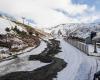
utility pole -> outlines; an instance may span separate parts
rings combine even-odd
[[[97,53],[96,41],[95,39],[94,44],[94,53]]]
[[[28,23],[29,26],[29,21],[27,21]]]
[[[22,17],[23,21],[23,23],[24,25],[25,17]]]

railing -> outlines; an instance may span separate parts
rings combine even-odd
[[[88,45],[84,43],[71,39],[65,39],[65,41],[66,41],[72,45],[73,46],[85,53],[88,54],[89,54],[88,47]]]

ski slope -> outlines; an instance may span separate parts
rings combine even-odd
[[[97,65],[98,60],[97,62],[96,58],[87,56],[87,55],[77,49],[66,42],[62,39],[60,39],[61,42],[62,52],[55,56],[63,59],[68,63],[68,64],[66,68],[60,72],[59,71],[57,78],[58,76],[57,80],[93,80],[94,73],[98,70],[97,68],[99,64]]]

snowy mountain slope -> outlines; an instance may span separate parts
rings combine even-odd
[[[8,33],[4,30],[7,28],[9,28],[10,29],[15,27],[16,25],[17,27],[20,31],[26,31],[24,27],[23,29],[23,27],[18,25],[11,21],[3,18],[0,18],[0,34],[4,34]]]
[[[9,57],[11,53],[12,55],[14,51],[15,52],[20,52],[18,51],[23,50],[29,47],[35,47],[38,43],[39,45],[40,40],[39,42],[39,36],[38,38],[35,34],[35,36],[32,34],[37,32],[37,34],[41,34],[37,31],[34,30],[36,29],[32,27],[24,24],[20,22],[19,22],[16,20],[14,20],[14,21],[10,19],[6,16],[0,16],[0,48],[5,47],[8,49],[5,51],[4,48],[0,51],[1,55],[0,53],[0,59],[3,59],[5,56],[4,55],[5,52],[7,56],[6,57]]]
[[[37,33],[43,35],[43,36],[48,35],[48,34],[39,28],[37,28],[37,25],[35,21],[31,19],[28,19],[24,17],[16,16],[12,16],[8,14],[0,12],[0,16],[1,14],[0,19],[0,34],[4,34],[8,33],[4,30],[7,28],[11,29],[16,27],[15,26],[17,26],[17,28],[21,31],[28,32],[33,31],[31,32]]]
[[[27,25],[31,26],[35,28],[35,27],[37,24],[33,19],[22,16],[12,15],[11,14],[0,11],[0,17],[4,18],[11,21],[19,21],[17,22],[23,23],[23,21],[25,25]]]
[[[73,23],[69,24],[61,24],[51,28],[49,28],[43,29],[46,31],[52,34],[53,35],[58,36],[60,31],[61,35],[66,36],[67,35],[68,36],[72,36],[76,37],[83,38],[83,39],[88,37],[92,31],[100,32],[100,24],[98,23],[92,23],[88,24],[82,23],[80,24],[76,23]]]

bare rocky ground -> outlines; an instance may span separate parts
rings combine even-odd
[[[61,48],[58,46],[60,46],[60,42],[56,40],[52,39],[51,38],[50,42],[45,41],[47,42],[47,48],[42,52],[38,55],[30,55],[29,60],[29,61],[32,60],[38,60],[45,63],[49,63],[48,65],[38,68],[32,71],[25,71],[13,72],[0,77],[0,80],[54,80],[52,79],[57,77],[57,73],[64,69],[66,67],[67,63],[62,59],[55,57],[54,56],[60,52],[61,52]]]

